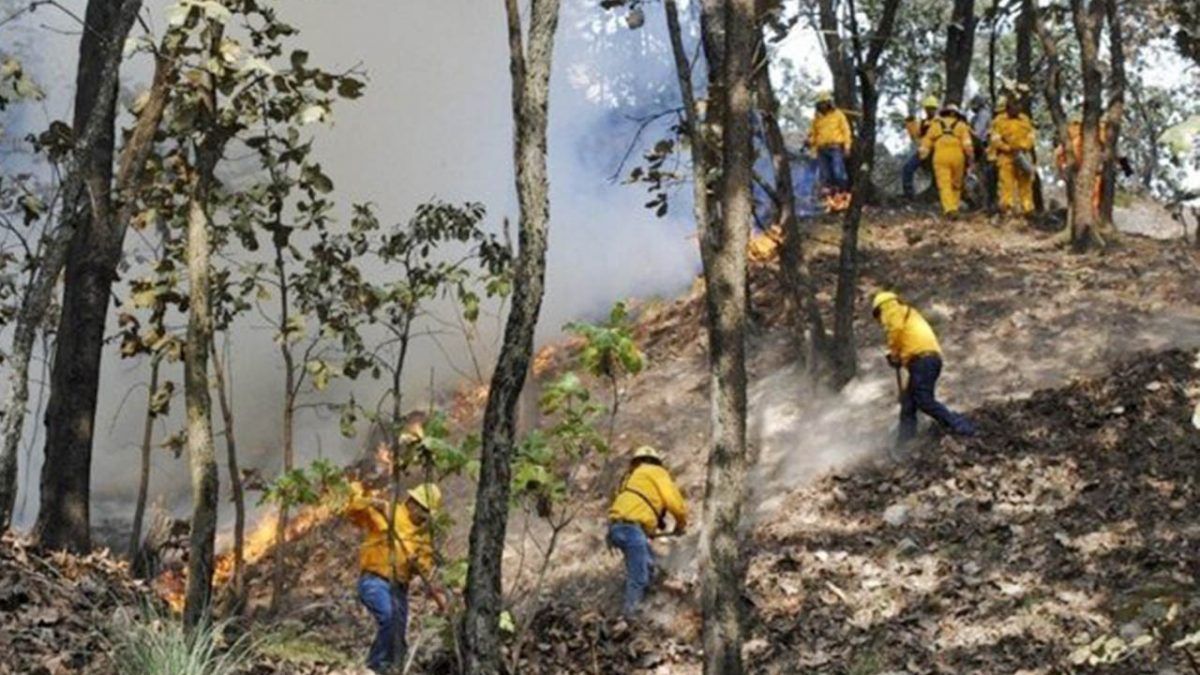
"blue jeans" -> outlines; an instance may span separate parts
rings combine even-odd
[[[386,672],[394,666],[402,666],[406,651],[406,635],[408,608],[407,585],[399,584],[389,589],[390,580],[365,572],[360,578],[357,585],[359,599],[373,617],[377,625],[377,632],[368,654],[367,667],[377,672]]]
[[[626,569],[623,606],[623,615],[631,619],[651,582],[654,564],[654,556],[647,537],[640,525],[613,521],[609,526],[608,543],[612,546],[621,550],[624,556]]]
[[[917,410],[931,417],[943,427],[958,435],[970,436],[975,434],[974,425],[964,417],[950,410],[936,399],[935,392],[936,384],[942,368],[942,359],[934,355],[915,358],[908,363],[909,380],[901,401],[899,440],[903,442],[915,436],[917,429]]]
[[[845,165],[844,151],[841,146],[830,146],[819,149],[818,156],[821,167],[822,182],[827,186],[839,191],[849,190],[850,184]]]
[[[907,159],[902,168],[902,183],[904,196],[911,198],[915,196],[915,176],[917,172],[921,167],[923,163],[917,152],[913,152],[911,156]]]

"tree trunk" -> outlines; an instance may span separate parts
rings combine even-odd
[[[1062,69],[1055,40],[1043,22],[1035,1],[1025,6],[1029,14],[1029,20],[1041,43],[1046,60],[1046,72],[1043,90],[1044,97],[1055,128],[1059,144],[1070,154],[1072,152],[1067,117],[1062,101],[1063,84],[1062,79]],[[1074,171],[1069,167],[1064,173],[1068,206],[1068,232],[1073,231],[1074,212],[1075,176]]]
[[[1079,43],[1083,88],[1082,156],[1078,160],[1077,178],[1071,198],[1073,209],[1071,240],[1074,251],[1081,252],[1100,245],[1104,242],[1099,234],[1097,215],[1092,206],[1094,184],[1093,179],[1101,169],[1103,159],[1099,135],[1102,112],[1102,76],[1099,66],[1099,40],[1106,8],[1106,0],[1092,0],[1085,9],[1085,0],[1071,0],[1072,14]]]
[[[699,545],[703,623],[704,672],[710,675],[734,675],[743,672],[741,656],[744,611],[742,597],[745,567],[740,551],[738,532],[745,489],[746,453],[745,284],[747,262],[746,251],[753,214],[752,88],[754,83],[754,53],[760,33],[755,13],[755,0],[731,0],[725,4],[724,80],[726,100],[723,132],[722,221],[702,235],[702,246],[707,249],[705,269],[712,429],[704,503],[704,524]]]
[[[135,564],[140,547],[151,469],[153,434],[153,425],[156,418],[154,398],[158,388],[161,360],[156,355],[152,355],[146,413],[144,421],[141,448],[139,485],[128,550],[128,558],[131,564]]]
[[[965,87],[970,74],[970,69],[974,48],[974,40],[976,25],[976,19],[974,10],[975,0],[955,0],[950,23],[947,29],[947,39],[945,49],[946,90],[944,99],[962,104],[964,101]]]
[[[1111,73],[1109,88],[1109,104],[1104,116],[1107,126],[1107,136],[1104,143],[1103,180],[1103,191],[1101,196],[1100,215],[1101,222],[1109,232],[1114,221],[1114,213],[1120,140],[1124,111],[1126,87],[1125,58],[1121,20],[1118,0],[1105,0],[1106,12],[1110,33],[1109,41]]]
[[[834,97],[837,107],[847,110],[857,109],[853,63],[847,53],[839,32],[839,22],[837,14],[841,0],[819,0],[819,30],[822,40],[824,54],[832,75],[834,90]]]
[[[482,430],[484,441],[471,531],[462,650],[463,667],[467,674],[493,675],[501,670],[498,616],[501,608],[502,561],[507,522],[516,409],[532,356],[534,335],[544,292],[545,260],[549,222],[549,190],[546,163],[546,140],[550,70],[559,8],[559,0],[531,0],[528,49],[524,48],[517,0],[506,0],[514,124],[514,155],[518,203],[520,211],[519,252],[514,271],[514,292],[501,349],[491,383]]]
[[[857,374],[857,356],[854,333],[855,304],[858,281],[857,243],[863,209],[870,190],[869,178],[874,159],[878,97],[879,61],[892,35],[900,0],[886,0],[875,28],[869,39],[868,53],[864,59],[854,0],[850,0],[851,22],[855,57],[863,103],[863,114],[856,140],[859,150],[852,159],[860,179],[855,182],[851,205],[843,221],[839,256],[838,281],[835,299],[834,333],[833,337],[834,385],[841,388]]]
[[[794,190],[790,160],[778,116],[779,104],[771,82],[764,41],[760,32],[759,48],[757,52],[763,61],[756,68],[755,86],[761,123],[775,178],[774,185],[777,204],[776,220],[784,236],[780,250],[780,266],[796,312],[797,321],[801,323],[796,332],[801,354],[808,353],[808,371],[814,372],[822,368],[827,357],[828,341],[823,320],[817,303],[815,289],[804,253],[805,233],[796,215]]]
[[[108,296],[99,299],[100,327],[85,323],[97,310],[80,317],[79,300],[94,300],[92,265],[101,252],[85,248],[95,229],[106,230],[109,226],[116,95],[124,42],[141,6],[140,0],[125,0],[119,3],[90,0],[85,13],[86,29],[81,36],[73,129],[80,136],[64,191],[63,222],[47,243],[43,263],[45,271],[25,299],[27,325],[18,327],[17,340],[13,371],[12,410],[19,411],[12,421],[6,420],[4,458],[0,463],[3,483],[15,485],[16,455],[28,393],[28,353],[46,312],[61,268],[67,267],[66,287],[51,379],[51,392],[46,415],[47,439],[41,483],[41,506],[35,530],[39,542],[47,548],[83,551],[90,548],[89,507],[91,440],[99,373],[99,360]],[[0,511],[11,511],[9,495],[0,497],[8,506],[0,506]]]
[[[275,247],[275,266],[280,295],[279,320],[283,337],[280,341],[280,350],[285,372],[282,430],[283,462],[282,470],[285,475],[294,468],[294,422],[297,391],[296,378],[296,364],[292,349],[291,337],[288,331],[290,312],[290,291],[284,254],[288,242],[278,218],[282,212],[276,209],[276,220],[273,236]],[[287,503],[281,502],[276,527],[273,551],[272,593],[269,608],[270,613],[278,612],[286,596],[285,584],[287,561],[289,510]]]
[[[211,309],[210,256],[211,251],[208,208],[215,170],[223,143],[213,114],[217,109],[217,96],[213,74],[206,74],[200,95],[206,99],[205,132],[196,150],[196,164],[189,203],[186,252],[190,287],[187,338],[184,355],[187,444],[189,453],[193,505],[188,560],[188,573],[183,622],[190,630],[208,619],[211,605],[219,484],[212,431],[208,368],[208,354],[212,344],[213,320]],[[214,23],[209,29],[208,41],[210,53],[216,59],[223,31]]]
[[[1033,75],[1032,52],[1032,43],[1034,35],[1034,11],[1033,4],[1035,0],[1021,0],[1020,8],[1017,19],[1016,30],[1017,41],[1016,50],[1016,75],[1018,82],[1028,85],[1032,85]],[[1027,99],[1024,104],[1025,113],[1031,113],[1029,103]]]
[[[233,547],[234,562],[231,582],[233,599],[233,606],[237,609],[233,613],[240,614],[245,602],[244,546],[245,536],[245,496],[239,466],[236,444],[234,417],[231,398],[233,390],[232,373],[226,378],[226,363],[222,361],[214,339],[211,346],[213,369],[219,404],[223,422],[227,460],[227,467],[231,489],[231,500],[234,505],[235,513]]]

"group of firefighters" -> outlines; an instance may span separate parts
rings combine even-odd
[[[949,218],[956,218],[961,210],[968,177],[976,167],[975,175],[986,188],[990,201],[997,192],[996,208],[1002,214],[1031,217],[1035,210],[1034,188],[1037,172],[1035,126],[1026,111],[1025,100],[1019,91],[1012,91],[998,98],[994,116],[983,95],[971,100],[969,117],[954,100],[942,103],[933,95],[921,101],[924,115],[921,119],[910,116],[905,119],[905,129],[915,148],[902,166],[902,188],[905,198],[915,199],[915,176],[922,167],[929,167],[938,192],[942,213]],[[806,143],[810,157],[817,162],[828,210],[839,211],[849,206],[851,181],[846,168],[846,158],[852,150],[853,134],[847,113],[836,106],[831,91],[818,93],[815,112]],[[1055,148],[1056,165],[1061,174],[1077,171],[1082,153],[1082,118],[1076,115],[1069,122],[1070,149],[1060,145]],[[1098,172],[1093,181],[1093,209],[1098,211],[1102,189],[1101,177]],[[1101,144],[1107,139],[1102,125],[1100,136]]]
[[[376,636],[368,652],[367,667],[377,673],[398,672],[405,664],[409,584],[420,578],[431,600],[444,612],[447,606],[446,594],[436,579],[432,524],[442,504],[442,492],[436,484],[424,483],[409,490],[404,500],[393,506],[385,495],[373,493],[355,482],[342,514],[365,533],[359,552],[358,599],[376,622]],[[622,614],[626,621],[635,619],[642,600],[655,581],[657,567],[651,541],[658,536],[684,534],[688,524],[688,505],[658,450],[643,445],[632,452],[629,466],[612,500],[607,515],[607,545],[623,554],[625,571]],[[901,368],[909,374],[901,393],[898,444],[904,444],[917,435],[917,411],[926,413],[948,433],[967,437],[977,433],[971,421],[937,401],[935,390],[942,368],[942,351],[935,333],[920,312],[891,291],[880,291],[873,296],[872,310],[885,335],[887,362],[900,374]],[[404,432],[419,438],[420,429],[416,424]],[[668,515],[674,524],[668,532]]]

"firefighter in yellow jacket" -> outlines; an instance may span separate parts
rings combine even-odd
[[[610,546],[621,550],[624,556],[626,571],[623,605],[623,615],[631,619],[653,578],[654,556],[648,540],[664,531],[666,514],[670,514],[675,522],[673,535],[685,532],[688,520],[687,508],[683,496],[662,463],[662,456],[653,447],[643,446],[633,452],[630,469],[609,510],[609,529],[607,539]]]
[[[943,211],[946,216],[955,217],[959,211],[966,172],[973,153],[970,127],[955,103],[948,103],[942,109],[938,116],[931,121],[921,143],[919,155],[922,160],[932,156],[935,178]]]
[[[377,632],[368,654],[367,665],[372,671],[381,673],[403,664],[406,651],[406,633],[408,613],[408,586],[415,576],[423,578],[430,595],[440,608],[445,609],[445,595],[433,578],[434,566],[433,544],[430,528],[433,515],[440,509],[442,498],[438,485],[430,483],[419,485],[408,491],[406,499],[396,505],[392,527],[389,533],[387,514],[390,506],[387,499],[374,497],[365,491],[361,483],[353,483],[351,496],[342,514],[365,533],[359,552],[360,577],[357,586],[359,598],[376,622]]]
[[[939,107],[939,100],[934,96],[927,96],[922,103],[924,117],[919,120],[912,116],[905,118],[905,129],[914,145],[919,149],[922,140],[931,122],[936,118]],[[924,163],[919,155],[918,151],[914,151],[902,167],[902,187],[905,198],[910,199],[915,199],[915,176],[917,172]]]
[[[989,147],[995,160],[999,175],[999,199],[1001,212],[1029,215],[1034,211],[1033,187],[1035,167],[1033,160],[1035,141],[1035,131],[1031,118],[1021,111],[1020,102],[1014,95],[1006,99],[1006,109],[993,122]]]
[[[976,429],[968,419],[950,410],[936,399],[935,388],[943,365],[941,347],[931,327],[918,310],[903,302],[895,292],[883,291],[875,295],[873,301],[873,313],[885,332],[887,344],[887,361],[895,368],[907,368],[909,375],[907,385],[902,393],[898,442],[902,443],[915,436],[917,429],[917,410],[921,411],[955,434],[967,436],[974,435]]]
[[[852,149],[852,134],[850,125],[846,114],[834,105],[832,92],[824,91],[818,94],[816,112],[808,136],[808,144],[810,155],[819,160],[822,180],[827,188],[835,194],[847,193],[851,187],[845,164],[846,158]]]

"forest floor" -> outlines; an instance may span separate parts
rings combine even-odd
[[[965,442],[928,433],[901,459],[889,454],[896,419],[895,382],[882,357],[882,337],[865,310],[856,325],[861,375],[838,394],[814,389],[797,363],[774,262],[754,266],[752,292],[758,322],[750,341],[750,441],[755,460],[745,517],[750,617],[746,655],[752,673],[917,673],[1198,672],[1175,642],[1200,628],[1200,432],[1190,426],[1191,411],[1200,395],[1200,253],[1179,241],[1127,236],[1105,254],[1073,255],[1057,247],[1055,236],[1021,223],[972,218],[948,224],[916,210],[869,217],[862,234],[860,307],[877,287],[893,287],[925,312],[938,331],[947,361],[939,395],[980,422],[982,435]],[[696,287],[679,299],[636,301],[638,337],[647,354],[647,369],[625,386],[614,446],[618,456],[584,468],[581,516],[565,532],[544,588],[527,588],[514,612],[534,626],[520,658],[522,673],[700,673],[695,535],[655,543],[668,578],[649,599],[643,623],[629,628],[616,620],[622,575],[620,558],[604,552],[606,498],[631,448],[647,442],[659,448],[698,513],[703,492],[708,409],[702,293]],[[253,624],[266,638],[257,673],[355,673],[374,629],[354,596],[357,532],[335,519],[318,519],[294,544],[289,609],[280,619]],[[505,560],[510,583],[523,583],[549,533],[532,514],[515,513]],[[442,628],[414,591],[412,642],[419,672],[445,672]],[[821,221],[814,226],[814,273],[832,290],[838,225]],[[575,349],[568,341],[548,347],[539,355],[539,382],[570,366]],[[464,555],[467,518],[460,518],[444,552],[451,559]],[[466,479],[448,485],[449,504],[469,502],[472,488]],[[469,428],[478,397],[463,396],[459,421]],[[251,570],[252,587],[269,587],[266,564]],[[255,594],[250,607],[262,608],[266,594]]]

